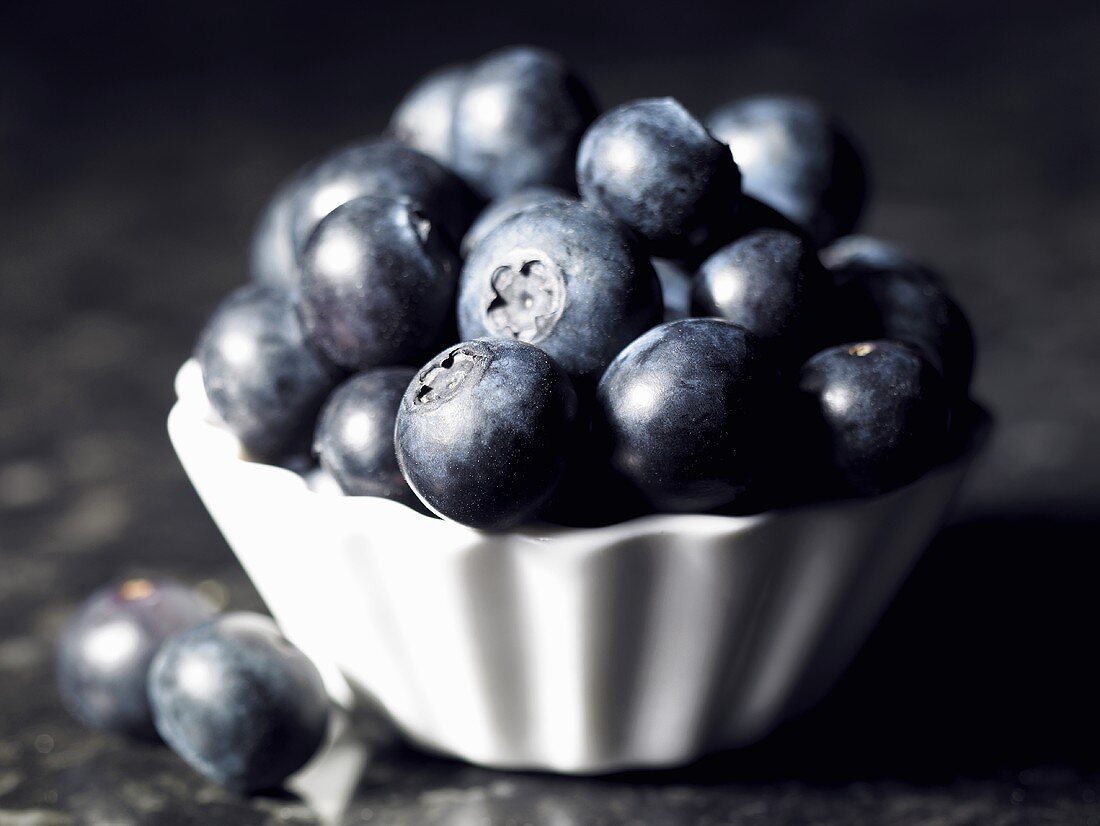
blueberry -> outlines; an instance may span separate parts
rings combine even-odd
[[[867,185],[863,164],[849,138],[819,106],[808,100],[783,96],[757,96],[734,101],[719,108],[707,119],[707,125],[716,137],[729,145],[734,159],[741,171],[744,192],[772,206],[798,224],[808,228],[817,246],[823,246],[833,239],[852,231],[862,211]]]
[[[516,340],[479,339],[448,348],[422,368],[407,390],[397,416],[395,438],[399,463],[411,487],[432,510],[448,519],[480,529],[501,530],[533,518],[552,495],[561,478],[577,431],[578,398],[565,372],[543,350]]]
[[[420,503],[407,484],[398,465],[394,444],[395,419],[402,398],[415,373],[413,368],[393,367],[370,370],[351,378],[337,389],[325,404],[318,422],[314,448],[322,466],[348,495],[385,497],[419,508]]]
[[[674,99],[642,99],[607,112],[595,121],[583,138],[577,160],[577,179],[583,199],[603,207],[638,233],[654,256],[679,258],[705,241],[728,216],[739,195],[739,174],[727,147],[716,139]]]
[[[611,444],[613,466],[643,492],[655,508],[664,511],[704,511],[729,505],[748,494],[759,474],[759,463],[770,440],[767,423],[775,397],[775,372],[756,337],[746,330],[722,320],[693,318],[661,324],[634,341],[615,359],[599,383],[598,398]]]
[[[799,380],[810,457],[828,464],[829,472],[844,488],[860,495],[877,494],[913,480],[927,469],[942,455],[947,434],[948,408],[942,380],[917,349],[900,342],[880,340],[834,346],[815,355],[803,366]]]
[[[254,229],[250,244],[248,268],[250,277],[255,281],[282,289],[292,290],[297,288],[299,277],[292,228],[293,205],[299,189],[308,173],[303,169],[281,183],[265,206]]]
[[[62,702],[72,714],[89,726],[133,737],[156,739],[156,734],[146,692],[148,670],[155,655],[167,638],[211,617],[215,610],[208,601],[182,584],[168,580],[133,579],[97,590],[69,621],[60,636],[57,662],[59,686]]]
[[[534,186],[521,189],[490,203],[481,213],[468,230],[461,244],[461,255],[467,257],[480,244],[489,233],[507,219],[529,208],[546,203],[576,201],[575,197],[564,190],[547,186]]]
[[[485,198],[499,198],[530,185],[548,185],[571,190],[575,187],[574,164],[580,138],[599,110],[586,84],[557,55],[539,48],[513,47],[492,53],[475,63],[457,101],[453,129],[453,167]]]
[[[606,366],[627,343],[662,319],[660,286],[651,263],[624,228],[603,213],[579,202],[559,201],[530,208],[504,221],[474,249],[464,266],[459,289],[458,318],[460,335],[468,339],[486,335],[536,344],[551,355],[574,379],[593,385]]]
[[[391,118],[389,131],[398,141],[431,157],[447,167],[452,163],[452,129],[456,104],[469,72],[465,64],[443,67],[425,76],[409,91],[396,108]]]
[[[322,403],[340,377],[335,367],[307,342],[290,295],[275,288],[252,283],[233,292],[217,309],[200,335],[196,351],[208,400],[230,430],[238,437],[247,453],[256,460],[267,461],[282,459],[308,447],[314,420]]]
[[[918,348],[944,378],[950,392],[958,399],[966,399],[976,354],[973,333],[964,313],[947,291],[940,278],[893,244],[864,236],[850,236],[822,251],[822,259],[832,272],[836,283],[835,299],[834,341],[881,337],[910,343]]]
[[[704,262],[695,277],[692,298],[693,314],[697,316],[716,316],[746,328],[764,342],[787,351],[796,350],[804,359],[810,336],[810,321],[816,292],[823,289],[824,276],[814,254],[798,236],[781,230],[764,229],[754,231],[718,251]]]
[[[338,207],[320,222],[301,253],[301,315],[309,337],[336,363],[353,370],[421,362],[450,335],[459,261],[432,221],[408,202],[363,196]]]
[[[653,258],[652,263],[659,280],[665,310],[664,317],[665,321],[677,320],[691,316],[692,277],[683,266],[676,262],[667,259]]]
[[[320,674],[310,660],[282,636],[272,619],[258,614],[239,612],[221,616],[174,637],[164,645],[154,660],[149,676],[148,691],[157,730],[168,745],[197,771],[226,787],[246,792],[273,788],[303,766],[318,749],[325,736],[330,706]]]
[[[478,209],[477,200],[458,177],[430,157],[393,140],[377,139],[354,144],[338,150],[315,164],[302,180],[292,207],[292,230],[295,249],[300,252],[317,223],[337,207],[357,197],[368,196],[411,201],[443,231],[454,245],[458,244]]]

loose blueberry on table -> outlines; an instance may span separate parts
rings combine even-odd
[[[315,755],[326,733],[331,706],[318,670],[303,654],[286,641],[270,618],[256,614],[240,612],[223,615],[175,636],[160,649],[149,671],[148,693],[157,730],[174,751],[198,771],[226,787],[243,791],[259,791],[277,786]]]
[[[170,580],[136,578],[107,586],[94,593],[68,622],[60,637],[57,659],[58,676],[61,698],[72,714],[90,726],[119,734],[152,740],[157,737],[147,698],[146,685],[150,664],[160,647],[172,636],[213,616],[215,608],[209,601],[184,585]]]

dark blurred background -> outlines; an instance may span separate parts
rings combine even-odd
[[[707,0],[525,3],[191,2],[185,3],[23,4],[0,11],[0,757],[21,779],[0,784],[0,804],[42,806],[67,769],[49,761],[74,749],[126,762],[125,747],[89,737],[59,712],[50,681],[48,641],[74,603],[104,581],[129,573],[174,573],[249,608],[258,602],[176,464],[163,428],[175,372],[216,300],[245,278],[246,243],[257,212],[282,176],[339,143],[380,130],[403,91],[431,68],[518,41],[558,49],[587,75],[605,106],[642,96],[672,94],[701,115],[728,98],[759,91],[796,91],[823,100],[845,121],[866,151],[875,187],[863,230],[897,240],[940,269],[973,320],[980,346],[975,395],[995,410],[998,429],[948,528],[925,558],[850,673],[823,706],[748,754],[711,761],[676,780],[742,782],[748,800],[855,781],[877,782],[867,794],[888,802],[900,783],[923,801],[980,799],[1019,809],[1035,777],[1086,802],[1100,759],[1100,722],[1094,674],[1100,527],[1100,5],[1095,2],[862,2],[720,3]]]

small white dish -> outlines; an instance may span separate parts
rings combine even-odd
[[[751,516],[653,515],[606,527],[579,529],[539,526],[506,533],[485,533],[427,516],[387,499],[341,496],[333,485],[313,484],[290,470],[243,460],[238,441],[218,423],[206,400],[197,363],[189,361],[176,377],[178,399],[167,424],[175,450],[202,500],[285,633],[317,663],[335,700],[349,706],[360,691],[376,699],[408,738],[423,747],[491,767],[581,774],[681,765],[712,751],[750,743],[818,700],[846,666],[942,521],[978,445],[906,487],[875,498],[829,502]]]

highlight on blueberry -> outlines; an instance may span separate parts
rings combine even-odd
[[[428,156],[448,167],[453,159],[452,138],[454,117],[457,101],[469,74],[469,68],[465,65],[449,65],[433,71],[420,80],[406,95],[393,111],[388,132],[398,141]]]
[[[521,341],[502,339],[476,339],[445,349],[422,368],[407,389],[397,415],[395,439],[399,464],[413,490],[430,509],[444,518],[481,529],[503,530],[534,518],[551,497],[561,479],[578,430],[578,400],[568,376],[545,351]]]
[[[664,308],[664,321],[677,320],[691,316],[691,297],[693,285],[692,277],[686,268],[677,262],[666,259],[653,258],[651,262],[659,280]]]
[[[548,353],[572,378],[592,385],[623,346],[662,319],[660,286],[651,262],[626,230],[605,214],[578,201],[555,201],[527,209],[498,224],[472,252],[464,264],[459,288],[458,319],[460,336],[467,339],[488,336],[535,344]]]
[[[146,686],[150,665],[161,646],[171,637],[213,616],[215,609],[211,602],[183,584],[167,579],[134,578],[103,587],[91,595],[70,619],[61,633],[57,653],[57,673],[61,699],[68,710],[87,725],[118,734],[145,739],[155,739],[157,735],[147,697]]]

